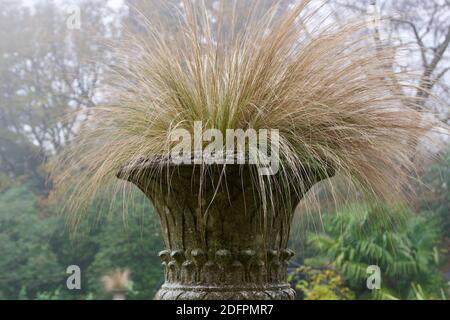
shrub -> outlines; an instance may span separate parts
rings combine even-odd
[[[418,215],[414,216],[405,209],[397,208],[393,209],[379,206],[366,208],[361,206],[355,206],[334,215],[328,215],[324,217],[324,232],[319,234],[310,234],[309,240],[318,254],[329,261],[348,282],[350,288],[363,298],[399,298],[406,299],[415,297],[414,286],[420,286],[431,295],[439,297],[445,285],[439,270],[439,252],[438,248],[440,236],[439,220],[429,216]],[[376,265],[381,268],[382,288],[371,293],[366,287],[367,269],[371,265]]]
[[[345,282],[341,276],[336,271],[329,269],[314,269],[308,266],[303,266],[296,269],[289,277],[289,281],[298,293],[298,298],[302,300],[352,300],[356,297],[351,290],[345,286]]]

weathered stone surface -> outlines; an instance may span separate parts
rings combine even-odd
[[[287,275],[286,273],[288,261],[293,255],[292,251],[283,249],[279,252],[275,251],[270,252],[271,259],[263,251],[258,254],[252,250],[244,250],[235,254],[226,249],[218,250],[207,259],[206,255],[200,253],[201,259],[199,261],[199,253],[204,251],[200,249],[192,249],[188,253],[177,251],[175,256],[181,256],[187,259],[183,262],[178,261],[170,254],[174,260],[167,263],[168,250],[160,253],[165,271],[166,283],[157,295],[157,299],[259,299],[293,299],[295,294],[286,282]]]
[[[255,173],[250,166],[227,166],[225,174],[221,166],[212,166],[205,172],[194,166],[163,166],[156,171],[154,162],[144,162],[123,169],[118,177],[135,183],[152,201],[160,218],[166,249],[160,253],[166,282],[158,293],[155,299],[174,300],[198,300],[207,299],[222,300],[294,299],[295,293],[287,282],[287,266],[294,253],[287,248],[290,226],[294,209],[302,195],[289,188],[272,190],[271,203],[263,210],[260,191],[254,188]]]

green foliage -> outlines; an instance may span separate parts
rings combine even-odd
[[[57,286],[63,281],[65,269],[59,264],[56,254],[52,250],[50,243],[52,232],[56,226],[55,219],[46,217],[45,212],[39,211],[36,196],[24,187],[19,187],[0,193],[0,250],[1,254],[0,265],[0,290],[5,298],[16,299],[20,297],[20,293],[24,296],[32,297],[40,291]]]
[[[102,287],[99,279],[108,272],[112,271],[117,268],[130,269],[133,283],[133,289],[127,296],[132,299],[152,299],[162,282],[163,276],[161,262],[158,256],[158,252],[163,248],[159,231],[159,223],[156,222],[154,210],[148,205],[148,201],[142,196],[138,202],[142,206],[134,206],[131,214],[127,216],[127,221],[123,220],[121,215],[111,216],[103,222],[104,226],[102,232],[95,240],[96,244],[99,248],[92,263],[88,268],[89,278],[89,286],[93,289],[97,296],[104,297]]]
[[[427,187],[422,196],[422,211],[430,211],[435,213],[440,216],[442,224],[442,229],[446,237],[450,239],[450,189],[449,191],[450,183],[450,151],[443,157],[442,161],[430,167],[427,171],[423,179]]]
[[[127,297],[131,299],[151,299],[162,282],[162,270],[157,253],[162,247],[158,226],[153,210],[143,196],[136,201],[143,204],[130,212],[126,222],[117,211],[100,217],[95,221],[86,221],[79,226],[76,235],[69,231],[63,216],[55,216],[47,206],[25,187],[16,187],[0,192],[0,298],[5,299],[29,299],[48,300],[71,299],[90,299],[111,298],[104,294],[99,278],[118,267],[130,269],[134,288]],[[66,268],[70,265],[77,265],[81,268],[82,290],[69,291],[66,287]],[[96,211],[95,206],[90,209]]]
[[[343,279],[336,271],[328,269],[321,270],[312,268],[307,266],[303,266],[296,269],[289,277],[289,281],[298,293],[301,299],[308,300],[352,300],[355,298],[355,294],[350,289],[346,287]]]
[[[62,293],[62,289],[59,288],[52,292],[42,292],[37,294],[35,298],[35,300],[63,300],[68,299],[66,295]],[[93,294],[89,294],[85,296],[84,295],[83,300],[94,300],[94,296]]]
[[[438,246],[440,237],[439,220],[433,217],[421,215],[413,216],[401,208],[391,209],[379,206],[370,208],[356,206],[334,215],[328,215],[324,217],[324,232],[320,234],[309,234],[309,240],[318,254],[332,263],[348,282],[350,287],[362,298],[414,298],[413,285],[419,285],[427,290],[431,296],[439,296],[444,285],[438,268],[439,262]],[[368,291],[366,285],[367,275],[367,268],[371,265],[376,265],[380,267],[382,274],[382,290]]]

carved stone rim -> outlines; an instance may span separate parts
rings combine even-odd
[[[231,164],[209,164],[205,163],[197,164],[193,163],[189,164],[181,163],[183,164],[177,164],[172,161],[170,156],[152,156],[150,157],[140,157],[122,166],[117,172],[116,177],[122,180],[129,180],[130,176],[147,171],[162,169],[167,168],[171,169],[176,168],[192,168],[192,169],[204,167],[211,168],[223,168],[225,167],[239,169],[247,168],[248,169],[253,168],[258,169],[257,165],[248,163],[242,164],[237,163]],[[335,175],[335,170],[329,166],[324,165],[326,173],[322,173],[323,177],[319,178],[317,182],[325,178],[329,178]],[[308,176],[307,171],[304,167],[302,170],[304,176]]]
[[[167,168],[173,169],[174,168],[199,168],[203,167],[212,168],[224,168],[224,167],[241,169],[239,168],[257,168],[257,165],[248,163],[244,164],[235,163],[233,164],[206,164],[208,163],[197,164],[193,163],[189,164],[184,163],[180,164],[177,164],[172,161],[170,156],[154,156],[150,157],[141,157],[129,162],[129,163],[122,166],[117,173],[116,177],[123,180],[123,179],[127,180],[131,176],[137,173],[154,170],[162,169]]]

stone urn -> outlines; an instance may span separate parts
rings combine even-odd
[[[289,186],[282,188],[271,187],[270,203],[264,203],[262,192],[255,187],[255,179],[259,179],[257,170],[250,165],[225,165],[213,165],[206,167],[191,165],[175,165],[160,159],[142,159],[122,168],[118,174],[119,178],[134,183],[151,200],[160,219],[165,248],[160,254],[165,276],[165,283],[156,295],[156,300],[291,300],[295,299],[295,292],[287,281],[287,268],[290,260],[295,253],[287,248],[290,228],[295,208],[305,192],[322,178],[304,172],[305,180],[311,181],[300,189]],[[276,184],[277,177],[270,177]]]

